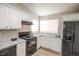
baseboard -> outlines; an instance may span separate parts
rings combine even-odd
[[[62,56],[61,52],[51,49],[44,47],[41,46],[39,49],[41,49],[42,48],[52,52],[60,56]]]

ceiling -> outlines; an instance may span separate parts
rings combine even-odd
[[[79,4],[77,3],[23,3],[22,5],[29,9],[29,10],[38,16],[44,16],[54,14],[67,12],[78,11],[79,9]]]

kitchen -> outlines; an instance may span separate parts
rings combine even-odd
[[[75,7],[79,5],[79,4],[53,4],[54,3],[49,4],[45,5],[47,4],[34,4],[34,5],[30,3],[29,4],[25,3],[26,4],[20,3],[12,3],[14,4],[8,3],[1,3],[0,6],[0,55],[3,56],[37,56],[44,55],[40,53],[42,52],[37,52],[41,49],[45,49],[46,51],[50,50],[48,51],[54,52],[52,53],[47,55],[52,56],[56,55],[59,56],[65,55],[62,53],[62,49],[63,33],[63,27],[64,27],[63,23],[66,21],[78,21],[79,17],[79,14],[77,10],[79,8]],[[47,10],[51,11],[49,10],[53,11],[51,10],[55,11],[52,9],[51,8],[53,6],[54,6],[58,7],[56,9],[61,6],[62,5],[64,6],[62,6],[63,10],[60,8],[58,9],[60,9],[58,13],[50,12],[48,13],[52,15],[43,16],[47,13],[44,13],[44,12],[46,9],[43,10],[42,8],[50,8],[50,9]],[[34,14],[33,11],[38,12],[37,14],[39,15]],[[32,11],[30,11],[34,8],[37,8]],[[39,8],[38,10],[38,5],[39,6],[42,6],[40,7]],[[72,7],[72,10],[70,10],[70,7]],[[39,9],[43,11],[42,12],[40,11],[39,10]],[[52,6],[50,7],[49,7],[51,4]],[[59,13],[60,12],[62,13]]]
[[[2,15],[0,16],[2,20],[0,22],[1,22],[0,25],[1,23],[0,27],[1,31],[0,32],[0,38],[1,36],[0,43],[0,55],[9,56],[17,56],[15,55],[20,56],[20,55],[23,56],[21,55],[26,56],[26,40],[24,40],[20,38],[19,37],[19,32],[28,32],[29,31],[30,33],[31,29],[29,28],[31,28],[29,24],[33,23],[31,22],[33,21],[29,18],[32,18],[34,16],[29,14],[31,13],[29,13],[24,10],[20,10],[24,7],[22,7],[18,4],[0,4],[0,12],[3,12],[1,13],[0,14]],[[26,24],[29,23],[27,24],[29,25],[26,25],[25,24],[23,21],[25,21],[28,17],[28,20]],[[22,27],[22,28],[21,30],[21,25]],[[21,24],[24,24],[25,25],[23,25]],[[15,7],[16,6],[18,7]]]

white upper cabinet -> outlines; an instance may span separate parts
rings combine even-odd
[[[74,14],[75,18],[74,16],[75,21],[79,21],[79,13]]]
[[[18,9],[5,6],[6,5],[0,5],[0,29],[21,29],[21,18],[19,17],[21,17],[19,13],[21,12],[18,10]]]
[[[19,9],[19,8],[14,7],[3,4],[0,4],[0,30],[7,29],[21,29],[21,21],[24,20],[30,22],[32,22],[32,17],[30,13],[24,11]]]
[[[28,13],[24,12],[22,12],[21,19],[23,21],[25,21],[32,22],[32,18]]]
[[[10,29],[20,29],[21,28],[21,24],[20,11],[19,10],[14,8],[10,8],[10,21],[9,26],[10,24]]]
[[[79,21],[79,13],[72,13],[70,14],[62,15],[63,20],[66,21]]]
[[[9,10],[10,12],[9,8],[5,7],[7,6],[0,5],[0,29],[8,29],[9,27],[8,28],[9,22],[9,18],[10,20],[9,15]]]
[[[74,21],[74,19],[72,15],[70,14],[66,15],[63,15],[62,17],[63,21]]]

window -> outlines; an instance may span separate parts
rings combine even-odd
[[[58,31],[58,19],[54,19],[56,20],[41,20],[40,23],[40,32],[47,33],[57,33]]]
[[[31,27],[33,32],[38,32],[38,20],[33,20],[33,25]]]

